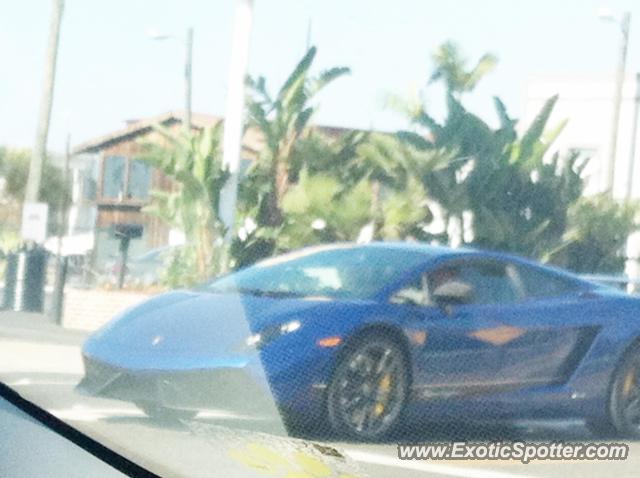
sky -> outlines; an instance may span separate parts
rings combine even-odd
[[[333,83],[319,97],[320,109],[314,121],[319,124],[390,131],[406,127],[403,117],[389,110],[385,99],[390,94],[406,95],[426,88],[427,109],[436,116],[443,115],[442,91],[427,82],[432,69],[431,54],[445,40],[455,40],[472,63],[487,51],[497,56],[500,64],[465,100],[468,107],[491,122],[495,121],[491,97],[499,95],[516,118],[523,114],[527,82],[534,76],[613,76],[621,37],[615,25],[598,19],[597,10],[605,5],[615,13],[632,12],[628,72],[640,71],[640,2],[633,0],[376,0],[255,0],[254,22],[248,73],[265,76],[272,92],[277,89],[305,51],[309,29],[311,42],[319,48],[315,71],[334,66],[350,66],[352,74]],[[195,29],[193,64],[193,111],[218,115],[224,115],[226,83],[231,44],[234,0],[66,0],[61,37],[49,145],[50,150],[61,151],[69,134],[74,145],[122,127],[125,120],[151,116],[182,107],[184,46],[180,37],[190,25]],[[51,0],[23,0],[5,5],[0,22],[0,146],[25,147],[33,146],[42,87]],[[176,36],[175,40],[153,41],[146,33],[151,30]]]

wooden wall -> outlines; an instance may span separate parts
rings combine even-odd
[[[141,153],[141,143],[145,141],[160,143],[164,141],[162,137],[152,130],[145,134],[124,139],[107,147],[101,151],[100,177],[98,187],[96,227],[101,229],[108,228],[117,223],[129,223],[142,224],[144,228],[144,237],[149,248],[161,247],[168,243],[170,227],[163,221],[154,216],[142,212],[142,208],[150,203],[151,199],[142,201],[138,199],[115,199],[102,197],[102,178],[104,167],[104,158],[108,156],[122,156],[133,159]],[[151,190],[170,191],[177,187],[172,180],[161,171],[153,169],[151,179]],[[174,125],[172,129],[178,127]]]

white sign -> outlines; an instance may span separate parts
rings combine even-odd
[[[22,224],[21,235],[23,240],[28,241],[34,241],[37,243],[44,243],[47,234],[48,212],[48,204],[44,203],[24,203],[22,214]]]

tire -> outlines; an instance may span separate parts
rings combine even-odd
[[[197,414],[198,412],[194,410],[189,410],[171,409],[152,403],[135,403],[148,417],[158,421],[176,421],[193,419]]]
[[[633,347],[625,356],[616,370],[611,387],[609,402],[609,417],[604,423],[602,431],[606,432],[608,426],[620,436],[636,439],[640,438],[640,344]]]
[[[585,421],[585,425],[588,430],[597,438],[602,439],[613,438],[618,436],[618,432],[615,427],[611,422],[610,419],[604,418],[587,418]]]
[[[279,410],[280,417],[287,433],[291,437],[306,439],[315,439],[319,437],[326,437],[328,430],[327,422],[316,414],[310,416],[299,411],[295,412],[288,410]]]
[[[394,429],[400,421],[409,393],[409,384],[408,365],[405,353],[397,342],[388,338],[368,334],[349,347],[337,366],[328,389],[327,400],[327,410],[329,421],[334,432],[347,435],[357,440],[378,440]]]

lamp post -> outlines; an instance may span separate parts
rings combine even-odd
[[[639,113],[640,113],[640,73],[636,73],[635,80],[636,86],[634,100],[634,107],[632,128],[630,153],[629,157],[626,181],[625,199],[629,200],[632,199],[633,193],[633,184],[634,182],[633,177],[635,173],[635,160],[637,145],[636,137],[637,137]]]
[[[620,28],[621,40],[618,65],[616,71],[613,110],[611,130],[610,149],[609,160],[607,165],[606,186],[606,190],[613,196],[615,173],[615,165],[617,150],[618,131],[623,88],[629,37],[630,22],[631,16],[630,12],[624,12],[621,18],[616,17],[610,10],[604,8],[599,10],[598,15],[601,20],[615,23]]]
[[[245,98],[245,79],[248,63],[251,30],[252,26],[254,0],[235,0],[235,16],[231,55],[227,84],[226,109],[224,123],[223,152],[223,163],[228,169],[230,176],[222,189],[220,199],[219,214],[226,231],[224,239],[227,244],[231,242],[233,234],[237,196],[238,179],[243,131]]]
[[[189,27],[186,32],[184,39],[185,49],[184,72],[184,105],[183,128],[188,134],[191,130],[192,104],[192,61],[193,39],[193,28]],[[162,34],[152,31],[147,34],[152,40],[182,39],[172,35]]]

